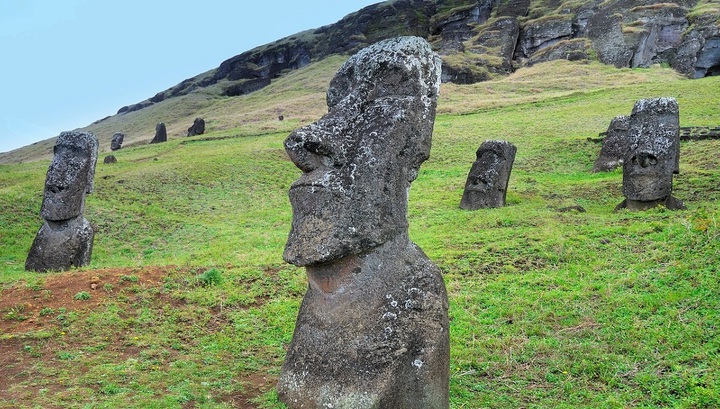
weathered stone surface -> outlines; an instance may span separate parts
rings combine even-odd
[[[155,135],[151,141],[148,143],[152,144],[166,142],[167,140],[167,133],[165,124],[161,122],[156,125],[156,131]]]
[[[94,232],[89,222],[84,217],[77,217],[72,219],[57,222],[45,220],[34,240],[26,260],[25,269],[29,271],[43,272],[52,271],[64,271],[74,267],[81,267],[90,264],[94,236]]]
[[[673,175],[679,173],[679,111],[677,101],[672,98],[643,99],[636,103],[629,121],[628,137],[630,142],[623,164],[623,193],[627,199],[616,207],[634,210],[643,210],[661,203],[672,209],[685,208],[681,201],[671,197]]]
[[[104,158],[103,162],[104,164],[108,164],[117,163],[117,159],[116,158],[114,155],[108,155]]]
[[[402,37],[381,42],[362,50],[347,61],[332,80],[327,95],[329,113],[316,122],[295,131],[285,141],[287,153],[303,174],[291,187],[289,195],[293,210],[293,222],[284,254],[284,260],[299,266],[306,266],[309,286],[299,312],[295,330],[278,382],[278,392],[282,401],[291,408],[448,408],[449,354],[447,298],[441,273],[407,236],[407,194],[422,162],[428,159],[441,71],[440,62],[424,40],[414,37]]]
[[[64,132],[58,137],[54,150],[55,154],[47,173],[43,200],[40,214],[45,221],[36,236],[26,261],[26,269],[32,271],[64,270],[74,266],[81,266],[89,263],[92,247],[93,232],[91,226],[83,216],[85,195],[92,192],[94,184],[94,175],[98,152],[98,140],[93,134],[82,132]]]
[[[544,18],[528,22],[523,29],[518,42],[517,56],[520,58],[528,58],[538,51],[556,44],[561,41],[572,38],[573,32],[573,21],[571,15],[561,15],[552,19]]]
[[[605,172],[610,171],[622,165],[631,141],[628,140],[628,133],[630,126],[630,116],[621,115],[614,118],[609,125],[606,135],[602,142],[602,146],[601,151],[593,167],[593,172]]]
[[[205,122],[203,118],[196,118],[193,124],[188,130],[187,136],[193,136],[200,135],[204,134],[205,130]]]
[[[573,39],[571,40],[563,40],[534,53],[526,62],[528,66],[550,61],[562,59],[572,61],[586,60],[590,58],[589,56],[590,44],[586,39]]]
[[[505,205],[508,184],[517,149],[511,142],[499,141],[486,141],[482,143],[476,152],[476,159],[469,172],[461,201],[460,207],[467,210],[475,210],[483,208],[492,208],[501,207]]]
[[[248,51],[224,61],[218,68],[189,79],[140,103],[121,108],[118,114],[145,108],[161,101],[220,83],[224,86],[224,94],[231,96],[253,92],[268,85],[272,79],[333,54],[348,54],[376,41],[401,35],[413,35],[426,38],[443,57],[443,82],[472,83],[507,74],[522,66],[557,59],[582,59],[595,56],[604,63],[622,67],[645,67],[664,62],[689,77],[701,77],[720,73],[720,59],[716,45],[720,38],[719,13],[710,7],[697,7],[698,0],[677,0],[670,2],[647,0],[530,1],[526,0],[392,0],[371,5],[347,16],[333,24],[293,35]],[[507,57],[509,47],[514,53],[516,42],[518,52]],[[580,48],[582,43],[591,44],[591,48]]]
[[[121,149],[123,141],[124,141],[124,134],[120,132],[115,132],[112,137],[111,142],[111,150],[114,151]]]

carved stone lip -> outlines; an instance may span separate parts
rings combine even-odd
[[[326,167],[319,167],[308,173],[304,173],[294,182],[290,185],[290,190],[305,188],[321,189],[331,191],[335,191],[342,190],[337,175],[334,175],[331,169]]]

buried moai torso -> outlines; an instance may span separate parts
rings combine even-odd
[[[673,175],[679,173],[679,112],[676,100],[672,98],[643,99],[636,103],[631,116],[628,137],[629,145],[623,163],[623,193],[626,198],[617,208],[627,208],[631,210],[642,210],[662,204],[671,209],[684,209],[683,203],[672,196]]]
[[[205,130],[205,122],[203,118],[196,118],[192,126],[188,128],[187,136],[193,136],[200,135],[204,134]]]
[[[602,143],[601,151],[593,167],[593,172],[605,172],[610,171],[622,165],[628,148],[632,143],[628,137],[628,132],[630,125],[630,117],[624,115],[620,115],[612,119]]]
[[[148,143],[152,144],[166,142],[167,140],[167,132],[166,127],[164,123],[161,122],[156,125],[156,131],[155,135],[151,141]]]
[[[501,207],[505,205],[508,183],[517,149],[514,145],[506,141],[484,141],[476,152],[476,159],[469,172],[461,201],[460,207],[467,210],[476,210],[482,208],[490,208]]]
[[[439,82],[440,62],[425,40],[413,37],[402,37],[378,43],[363,50],[348,60],[332,80],[327,96],[329,113],[316,122],[293,132],[284,142],[289,156],[303,174],[290,188],[289,196],[293,209],[293,222],[284,254],[285,261],[307,268],[309,286],[299,312],[293,337],[278,382],[279,397],[291,408],[319,408],[332,407],[355,408],[448,408],[449,352],[447,297],[440,272],[407,236],[407,192],[422,162],[428,158]]]
[[[89,264],[92,250],[93,231],[88,221],[84,219],[83,214],[86,194],[92,192],[94,183],[94,175],[98,152],[98,140],[93,134],[81,132],[64,132],[58,137],[54,150],[54,156],[46,176],[44,195],[41,211],[44,223],[38,232],[30,250],[26,263],[26,269],[32,271],[65,270],[73,266],[81,266]]]

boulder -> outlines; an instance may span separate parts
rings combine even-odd
[[[117,159],[116,158],[114,155],[108,155],[104,158],[103,162],[104,164],[108,164],[117,163]]]
[[[289,196],[293,211],[292,226],[283,256],[286,261],[306,268],[309,284],[299,312],[294,333],[278,381],[278,396],[289,408],[449,408],[449,350],[447,296],[440,271],[408,237],[407,206],[409,185],[416,177],[421,163],[428,159],[441,71],[440,62],[426,41],[416,37],[401,37],[380,42],[362,50],[347,61],[332,80],[327,93],[329,112],[318,121],[293,132],[285,141],[286,152],[303,175],[291,185]]]
[[[501,207],[505,205],[508,184],[517,149],[511,142],[495,140],[497,141],[484,141],[476,151],[476,159],[469,172],[460,205],[463,210],[475,210],[483,208],[492,208]]]

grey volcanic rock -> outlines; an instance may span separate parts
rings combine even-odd
[[[216,69],[186,80],[144,101],[120,108],[119,114],[135,111],[163,101],[221,83],[226,96],[244,95],[261,89],[283,74],[335,54],[349,54],[377,41],[403,35],[419,36],[428,40],[443,59],[443,82],[468,83],[488,80],[498,75],[506,75],[520,67],[557,59],[579,60],[598,58],[601,62],[619,67],[645,67],[655,64],[666,63],[685,75],[696,78],[718,74],[720,70],[720,27],[717,23],[720,15],[711,8],[697,8],[698,0],[676,0],[672,2],[661,2],[650,0],[605,0],[532,2],[528,0],[392,0],[372,5],[350,14],[334,24],[302,32],[253,49],[223,61]]]
[[[111,150],[114,151],[121,149],[122,145],[124,141],[124,134],[120,132],[115,132],[112,137],[111,142]]]
[[[336,74],[327,93],[329,112],[316,122],[293,132],[284,142],[288,155],[303,173],[291,186],[289,195],[293,210],[292,225],[283,258],[293,264],[306,267],[309,285],[299,312],[293,337],[278,382],[278,395],[289,408],[449,408],[449,350],[447,298],[441,273],[407,237],[407,192],[422,162],[428,159],[441,71],[440,62],[424,40],[414,37],[402,37],[381,42],[364,49],[349,59]]]
[[[526,59],[538,51],[558,43],[558,42],[572,38],[573,32],[573,26],[572,16],[568,15],[565,15],[554,18],[528,22],[525,26],[518,43],[518,56]]]
[[[204,134],[205,130],[205,122],[203,118],[196,118],[193,124],[188,130],[187,136],[193,136],[200,135]]]
[[[89,263],[92,250],[93,231],[89,223],[83,216],[85,195],[93,191],[95,169],[98,153],[98,140],[93,134],[82,132],[64,132],[58,137],[54,150],[55,154],[47,173],[42,206],[40,214],[45,221],[35,237],[25,264],[26,271],[66,270],[73,266],[83,266]]]
[[[117,159],[116,158],[114,155],[108,155],[104,158],[103,162],[104,164],[108,164],[117,163]]]
[[[506,141],[484,141],[476,151],[476,159],[471,168],[468,175],[460,207],[467,210],[476,210],[482,208],[492,208],[501,207],[505,205],[508,184],[517,149],[514,145]]]
[[[602,146],[601,151],[593,167],[593,172],[605,172],[610,171],[622,165],[627,152],[631,143],[628,138],[628,133],[630,126],[630,117],[622,115],[613,118],[609,126],[606,135],[602,142]]]
[[[161,122],[156,125],[156,131],[155,135],[151,141],[148,143],[152,144],[166,142],[167,140],[167,134],[166,127],[164,123]]]
[[[676,100],[672,98],[643,99],[636,103],[631,116],[628,137],[632,142],[625,156],[623,167],[623,193],[626,198],[617,208],[627,208],[631,210],[644,210],[662,203],[671,209],[684,209],[682,202],[672,197],[672,183],[673,175],[679,173],[679,110]]]

